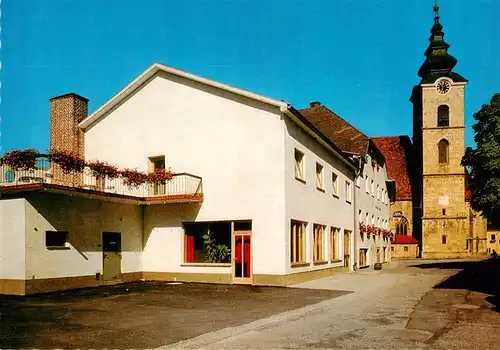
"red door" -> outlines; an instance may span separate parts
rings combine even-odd
[[[251,279],[251,236],[249,235],[235,234],[235,244],[234,267],[234,278],[239,279]]]

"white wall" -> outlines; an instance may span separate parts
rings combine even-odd
[[[122,240],[122,273],[142,271],[141,261],[142,249],[142,237],[141,208],[136,205],[105,202],[73,196],[44,193],[35,193],[28,196],[26,202],[26,279],[33,279],[94,275],[102,272],[102,231],[121,232]],[[45,244],[45,234],[46,230],[69,231],[69,244],[67,249],[55,249],[47,248]]]
[[[338,253],[343,258],[343,229],[354,230],[354,192],[352,192],[351,203],[346,202],[345,181],[351,182],[351,190],[354,191],[354,170],[350,169],[339,159],[331,154],[327,150],[290,120],[287,120],[286,125],[287,129],[285,155],[286,208],[285,231],[286,243],[285,248],[287,272],[292,273],[336,266],[343,266],[343,262],[314,267],[312,264],[313,260],[313,224],[319,224],[327,226],[325,237],[325,256],[329,258],[329,238],[330,226],[342,229],[338,240],[339,244]],[[310,266],[297,268],[290,265],[290,252],[291,236],[290,232],[291,220],[297,220],[307,222],[307,262],[311,262]],[[304,154],[305,183],[297,180],[295,176],[295,159],[294,154],[296,148]],[[325,192],[318,190],[316,184],[316,162],[323,166],[323,173]],[[333,196],[332,180],[332,171],[338,175],[339,191],[339,198]]]
[[[285,192],[284,177],[284,129],[279,110],[236,95],[162,73],[154,78],[146,85],[85,133],[85,158],[104,160],[122,167],[137,168],[144,171],[148,170],[148,157],[165,155],[167,167],[171,167],[174,172],[188,172],[203,177],[204,202],[189,221],[241,220],[252,220],[253,232],[253,274],[285,274],[285,251],[283,247]],[[190,272],[194,268],[182,266],[182,251],[180,243],[184,239],[180,224],[184,219],[178,212],[180,206],[174,205],[161,208],[151,207],[146,210],[145,219],[149,223],[145,232],[144,271],[169,271]],[[202,267],[194,270],[209,273],[220,272],[220,268]],[[150,223],[161,215],[167,222],[156,226]]]
[[[0,279],[24,279],[25,275],[25,199],[4,199],[0,201]]]
[[[362,217],[361,222],[366,225],[372,225],[371,219],[374,215],[374,225],[381,228],[390,229],[389,214],[390,216],[390,206],[386,196],[387,192],[386,179],[387,181],[387,173],[385,165],[379,168],[372,166],[372,159],[369,153],[366,157],[366,162],[360,175],[359,187],[356,186],[357,205],[358,213],[355,214],[359,216],[359,210],[361,210]],[[371,265],[375,262],[376,247],[382,247],[385,243],[377,239],[375,242],[373,238],[367,239],[366,232],[362,240],[359,231],[357,227],[357,248],[369,249],[367,254],[368,264]],[[372,179],[374,181],[375,195],[372,195],[371,184]],[[381,192],[379,199],[377,199],[377,184]],[[366,192],[366,176],[368,180],[369,193]],[[365,218],[368,213],[368,222]],[[377,217],[380,223],[377,226]]]

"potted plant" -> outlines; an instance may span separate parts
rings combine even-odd
[[[13,150],[8,152],[4,155],[2,159],[2,163],[8,166],[14,170],[34,170],[36,167],[36,159],[39,155],[38,151],[34,149],[28,149],[24,150]]]
[[[93,176],[97,178],[104,178],[106,177],[110,179],[114,179],[118,177],[119,175],[118,169],[116,166],[108,164],[107,162],[93,161],[94,162],[89,162],[87,165],[91,171]]]
[[[65,151],[51,150],[49,153],[48,157],[50,161],[58,165],[64,173],[77,172],[82,172],[85,166],[85,160],[69,152]]]
[[[122,177],[124,185],[128,186],[129,187],[134,187],[136,188],[142,185],[148,181],[148,175],[144,173],[140,172],[136,169],[125,169],[120,172],[120,176]]]

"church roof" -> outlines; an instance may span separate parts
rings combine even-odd
[[[370,140],[367,136],[325,106],[319,105],[319,103],[315,105],[314,104],[309,108],[302,109],[298,112],[303,116],[321,132],[336,144],[343,152],[365,156],[367,154]]]
[[[422,79],[421,83],[432,83],[441,77],[449,77],[455,82],[463,82],[468,81],[460,75],[452,71],[457,63],[456,58],[449,54],[448,51],[450,45],[444,41],[444,36],[443,27],[439,21],[439,6],[435,5],[434,10],[435,14],[433,27],[431,29],[431,35],[429,39],[430,43],[425,53],[426,58],[419,70],[418,74]]]
[[[385,157],[388,176],[396,182],[396,201],[412,200],[411,168],[412,166],[411,161],[412,145],[409,136],[371,137],[372,140],[383,155]]]

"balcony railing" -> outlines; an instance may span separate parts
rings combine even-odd
[[[65,174],[59,169],[55,169],[53,165],[46,159],[37,160],[36,169],[30,170],[14,170],[5,165],[0,165],[0,190],[15,187],[26,187],[31,184],[47,184],[55,186],[53,187],[61,186],[78,189],[135,197],[142,199],[149,199],[175,197],[182,198],[182,196],[201,197],[203,193],[202,186],[202,178],[198,176],[186,173],[182,173],[174,174],[171,180],[157,184],[145,183],[136,187],[125,185],[122,178],[118,178],[112,179],[94,176],[90,170],[86,167],[82,173],[73,173]]]

